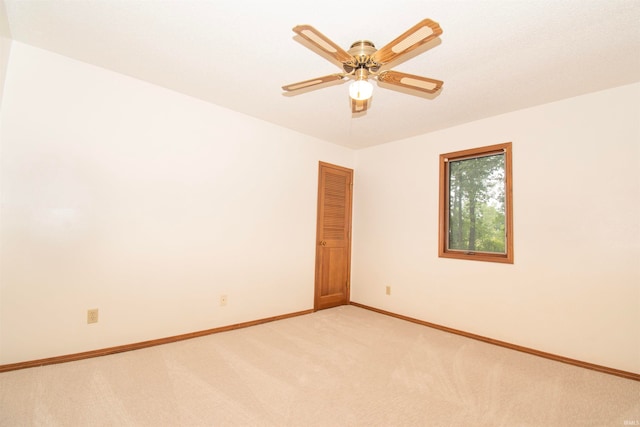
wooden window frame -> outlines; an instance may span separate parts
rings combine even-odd
[[[513,212],[512,159],[512,142],[505,143],[448,153],[440,155],[439,196],[439,257],[513,264],[514,260],[513,233]],[[474,252],[448,249],[449,209],[449,173],[448,162],[453,161],[496,154],[501,152],[505,153],[505,215],[506,253]]]

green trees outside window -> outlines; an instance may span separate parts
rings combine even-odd
[[[505,253],[506,249],[505,228],[505,193],[504,152],[487,156],[455,161],[449,161],[449,225],[448,229],[449,249]]]
[[[439,256],[444,257],[513,263],[511,183],[511,143],[510,143],[440,155],[440,245]]]

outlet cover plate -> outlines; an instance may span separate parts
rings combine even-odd
[[[91,309],[87,310],[87,324],[89,324],[98,323],[98,319],[99,313],[98,309]]]

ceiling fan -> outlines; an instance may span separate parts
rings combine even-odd
[[[380,82],[407,89],[415,90],[432,94],[438,91],[444,85],[442,81],[392,70],[380,70],[385,65],[412,51],[422,45],[440,36],[443,32],[438,23],[428,19],[424,19],[401,35],[380,49],[376,49],[374,44],[367,40],[355,41],[347,52],[310,25],[299,25],[293,28],[294,32],[328,55],[342,64],[343,73],[337,73],[283,86],[284,91],[291,92],[347,78],[353,79],[349,89],[351,100],[352,112],[357,113],[366,111],[373,91],[373,86],[367,79],[373,78]]]

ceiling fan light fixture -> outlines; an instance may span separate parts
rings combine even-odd
[[[373,92],[373,85],[367,81],[368,71],[364,68],[360,68],[356,70],[356,80],[350,84],[349,91],[350,96],[352,99],[361,101],[370,99]]]
[[[356,80],[350,84],[349,91],[350,97],[355,100],[366,100],[372,97],[373,89],[373,85],[366,80]]]

